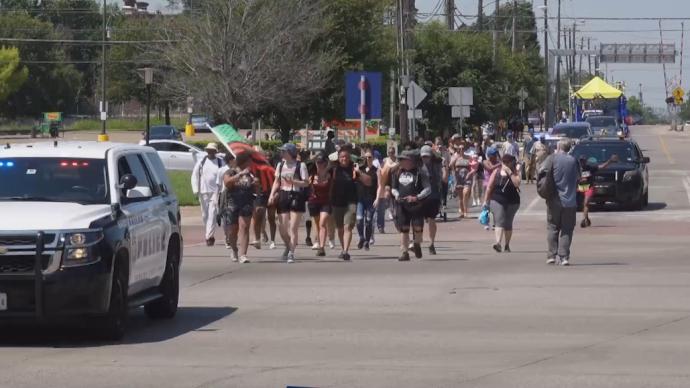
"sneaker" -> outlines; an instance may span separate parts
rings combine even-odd
[[[329,249],[335,249],[335,244],[333,240],[329,240],[328,243]]]
[[[232,248],[229,242],[226,242],[225,244],[225,248],[229,250],[229,249],[233,249]]]
[[[314,243],[311,249],[313,250],[317,250],[319,249],[319,245],[318,243]]]
[[[433,244],[429,246],[429,251],[430,255],[436,255],[437,253],[434,245]]]
[[[398,259],[398,261],[410,261],[410,257],[408,252],[405,252],[401,254],[401,255]]]
[[[244,255],[239,258],[239,262],[243,264],[246,263],[250,263],[249,259],[245,256]]]
[[[505,245],[504,250],[504,252],[509,253],[511,252],[510,246],[509,245]]]
[[[232,262],[237,262],[238,260],[237,254],[236,254],[234,250],[231,250],[230,253],[230,258]]]
[[[369,251],[370,249],[370,243],[365,243],[364,245],[364,249],[365,251]]]
[[[345,261],[350,261],[351,259],[350,254],[348,253],[343,253],[342,255],[342,259]]]
[[[489,231],[491,228],[487,225],[488,226],[484,226],[484,230],[487,231]]]
[[[318,248],[316,254],[317,257],[324,257],[326,256],[324,248]]]
[[[285,261],[286,259],[287,261],[289,257],[289,253],[290,253],[288,248],[286,248],[281,256],[281,259]]]
[[[413,249],[414,247],[414,243],[412,242],[411,241],[408,245],[408,249]]]
[[[294,263],[295,261],[295,257],[293,252],[289,252],[287,256],[287,263],[290,264]]]
[[[269,248],[269,249],[273,250],[276,249],[276,245],[274,241],[270,241]]]
[[[363,249],[365,243],[364,240],[360,240],[357,246],[359,247],[357,248],[361,250],[362,249]]]
[[[254,241],[249,244],[254,247],[256,249],[261,249],[261,242],[257,240]]]
[[[420,244],[413,244],[413,251],[417,259],[421,259],[423,256],[421,246]]]
[[[500,253],[501,251],[502,253],[502,248],[500,244],[495,244],[492,246],[495,251]]]
[[[561,266],[569,266],[570,264],[568,260],[569,259],[562,259],[560,263]]]
[[[345,256],[345,254],[346,253],[342,252],[338,255],[338,259],[339,259],[343,260]]]
[[[385,229],[383,228],[378,228],[379,235],[380,234],[385,234]]]
[[[313,245],[313,241],[312,241],[311,237],[307,237],[305,240],[305,245],[307,246],[311,246]]]
[[[548,260],[547,258],[546,264],[549,265],[555,265],[556,263],[556,262],[555,258],[549,258]]]

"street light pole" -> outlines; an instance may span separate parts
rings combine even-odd
[[[151,88],[153,80],[153,69],[148,67],[143,69],[144,71],[144,79],[146,87],[147,93],[147,97],[146,120],[146,133],[145,138],[147,147],[149,145],[150,137],[150,115],[151,93]]]
[[[98,137],[98,141],[108,141],[109,138],[106,132],[107,107],[106,94],[106,49],[107,27],[107,19],[106,15],[107,9],[107,0],[103,0],[102,29],[102,50],[101,73],[101,83],[102,89],[101,91],[100,118],[102,122],[102,128],[101,133]]]
[[[550,96],[549,62],[548,30],[548,8],[547,0],[544,0],[543,11],[544,9],[544,45],[545,49],[544,53],[545,57],[544,59],[545,65],[545,102],[544,107],[545,111],[544,116],[544,129],[547,130],[551,122]]]

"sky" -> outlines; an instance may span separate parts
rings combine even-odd
[[[581,36],[591,38],[592,44],[607,43],[660,43],[659,20],[618,21],[586,20],[592,17],[614,17],[618,18],[641,17],[653,18],[688,17],[685,26],[688,30],[685,40],[690,36],[690,0],[561,0],[561,17],[578,18],[577,30],[578,42]],[[661,64],[602,64],[600,70],[604,72],[609,82],[620,81],[626,84],[626,95],[638,95],[641,83],[644,103],[656,107],[665,107],[664,69]],[[675,78],[675,83],[685,87],[686,93],[690,88],[690,84],[680,81],[681,20],[664,20],[662,24],[664,43],[675,43],[677,52],[676,63],[665,66],[669,80]],[[474,23],[477,12],[477,0],[456,0],[456,6],[460,14],[470,16],[457,19],[467,24]],[[415,0],[420,13],[431,13],[436,7],[439,0]],[[549,35],[555,39],[549,39],[549,48],[555,48],[556,20],[549,20]],[[553,17],[557,16],[558,0],[548,0],[548,16]],[[685,52],[683,67],[683,81],[687,81],[690,56]],[[484,0],[485,14],[492,14],[495,6],[494,0]],[[537,6],[543,5],[543,0],[534,0],[534,9],[537,16],[542,16],[544,11]],[[538,19],[539,39],[543,48],[543,19]],[[574,20],[563,20],[562,24],[571,27]],[[445,8],[441,7],[439,12],[443,13]],[[586,62],[582,69],[587,69]]]

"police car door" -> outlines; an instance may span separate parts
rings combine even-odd
[[[170,227],[165,221],[167,217],[166,208],[158,185],[154,184],[142,156],[138,154],[132,153],[120,157],[118,161],[118,172],[120,177],[125,174],[133,174],[137,179],[137,187],[147,187],[151,190],[152,196],[147,198],[128,199],[121,194],[121,206],[124,216],[124,221],[129,229],[130,245],[130,295],[158,285],[164,271]]]

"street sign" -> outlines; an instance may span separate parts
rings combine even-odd
[[[675,63],[676,53],[675,44],[628,44],[600,44],[600,63]]]
[[[345,97],[346,103],[345,116],[346,120],[360,120],[361,91],[360,87],[361,77],[365,76],[365,112],[366,120],[382,120],[382,73],[361,71],[362,72],[346,72],[345,79]]]
[[[525,104],[523,100],[519,101],[519,110],[522,111],[524,110],[525,106]]]
[[[523,101],[528,98],[528,93],[526,89],[523,87],[517,92],[517,96],[521,99],[519,100]]]
[[[469,106],[473,105],[473,87],[449,87],[448,90],[448,94],[449,100],[448,105],[455,106]]]
[[[407,115],[408,119],[421,119],[423,118],[423,114],[421,109],[415,109],[413,110],[409,110],[407,111]]]
[[[677,99],[681,99],[684,97],[685,93],[682,87],[679,86],[679,87],[674,88],[673,92],[673,96]]]
[[[470,107],[468,106],[452,106],[451,117],[454,118],[466,118],[470,117]]]
[[[407,102],[408,108],[412,109],[417,108],[422,101],[426,98],[427,94],[422,88],[413,81],[411,81],[407,90]]]

